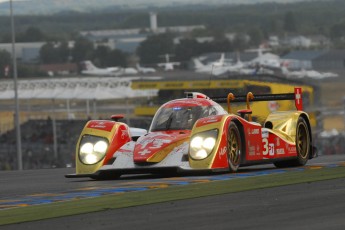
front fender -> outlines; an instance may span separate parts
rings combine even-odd
[[[117,150],[126,143],[130,141],[131,139],[128,126],[125,124],[120,122],[99,120],[93,120],[88,122],[84,127],[78,140],[76,147],[76,174],[91,174],[95,172],[102,166],[107,163],[108,160],[111,159],[115,151]],[[107,151],[103,159],[96,164],[88,165],[85,164],[80,161],[79,154],[80,144],[82,139],[84,135],[88,135],[95,136],[105,138],[109,144]]]
[[[227,142],[226,144],[227,138],[227,128],[229,125],[230,120],[231,122],[232,115],[215,115],[217,116],[212,116],[200,119],[196,122],[192,130],[191,137],[199,133],[211,130],[218,129],[218,134],[215,146],[212,152],[204,159],[200,160],[196,160],[189,156],[189,163],[191,168],[200,169],[205,169],[224,168],[228,167],[227,158]]]

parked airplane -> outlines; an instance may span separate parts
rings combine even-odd
[[[82,74],[89,75],[111,76],[131,75],[139,73],[138,72],[136,69],[132,68],[113,67],[101,68],[96,67],[90,60],[86,60],[81,63],[83,67],[83,69],[81,72]]]
[[[338,77],[338,74],[329,72],[319,72],[315,70],[305,70],[303,69],[299,71],[289,71],[286,67],[282,67],[282,73],[288,77],[291,78],[303,78],[308,77],[306,78],[321,79],[333,77]]]
[[[145,74],[150,73],[155,73],[156,71],[156,69],[152,68],[145,67],[141,67],[139,63],[137,63],[136,68],[137,66],[137,70],[141,73]]]
[[[274,69],[279,69],[281,66],[281,61],[279,56],[272,53],[262,53],[265,51],[270,51],[270,49],[263,48],[262,45],[261,47],[260,45],[258,49],[249,49],[245,51],[248,52],[257,52],[257,57],[252,60],[247,65],[256,66],[258,65],[263,68]]]
[[[195,72],[202,73],[208,73],[216,76],[229,72],[234,72],[244,74],[249,74],[254,72],[254,69],[250,68],[247,68],[245,64],[244,63],[240,61],[239,57],[238,56],[237,61],[235,64],[227,63],[225,62],[224,53],[222,53],[220,59],[214,62],[209,63],[205,65],[197,58],[194,58],[193,60],[195,67]]]
[[[164,56],[166,60],[166,62],[164,63],[160,63],[156,64],[160,67],[164,67],[162,68],[166,71],[170,71],[174,70],[174,66],[179,66],[180,64],[180,62],[170,62],[170,58],[169,54],[165,54]]]

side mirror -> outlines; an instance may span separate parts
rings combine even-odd
[[[119,120],[124,118],[124,114],[116,114],[111,116],[111,120],[115,121],[115,122],[119,121]]]

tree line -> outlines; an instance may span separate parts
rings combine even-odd
[[[334,44],[334,48],[345,48],[345,17],[343,13],[345,6],[345,1],[339,0],[305,2],[285,4],[272,3],[216,7],[199,6],[196,11],[194,7],[155,9],[158,13],[158,26],[192,25],[201,24],[205,25],[207,29],[196,29],[175,44],[173,40],[177,35],[169,32],[165,34],[151,35],[145,41],[141,43],[136,52],[142,64],[151,65],[165,60],[161,57],[167,54],[174,55],[174,61],[187,62],[191,57],[210,52],[224,52],[239,51],[251,47],[256,47],[270,35],[284,36],[298,34],[306,35],[315,34],[320,34],[330,38]],[[16,16],[16,42],[33,42],[42,41],[47,42],[40,51],[38,63],[44,64],[72,62],[77,63],[83,60],[93,60],[97,66],[103,67],[116,65],[125,67],[130,65],[130,55],[118,50],[112,50],[103,46],[94,47],[92,43],[79,35],[79,30],[133,28],[144,28],[149,26],[148,12],[141,10],[136,11],[96,13],[69,13],[46,16]],[[8,18],[0,17],[0,41],[10,43],[11,39],[8,23]],[[19,69],[20,76],[38,75],[34,67],[20,64]],[[0,51],[0,71],[11,63],[9,53]],[[213,41],[200,43],[196,41],[196,37],[214,37]],[[233,33],[237,35],[231,40],[225,38],[225,33]],[[75,44],[73,48],[67,46],[69,40],[74,40]],[[250,40],[246,38],[247,34]]]

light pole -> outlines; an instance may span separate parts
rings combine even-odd
[[[15,103],[15,116],[16,138],[17,155],[18,161],[18,170],[23,170],[22,156],[21,137],[21,133],[19,115],[19,104],[18,97],[17,76],[17,64],[16,60],[15,43],[15,30],[14,26],[13,7],[12,0],[10,0],[10,15],[11,21],[12,41],[12,48],[13,68],[14,89]]]

